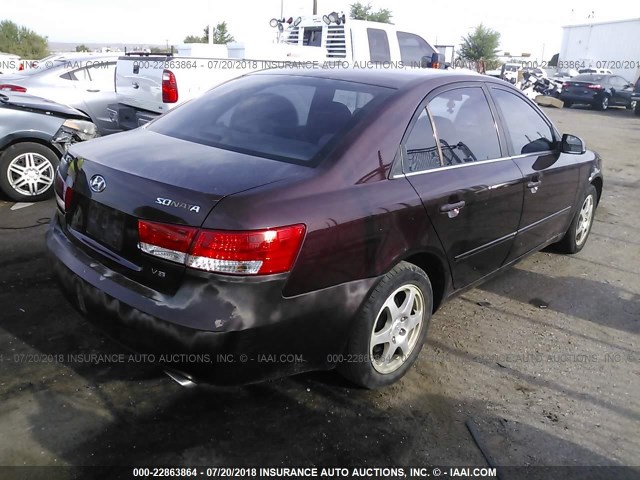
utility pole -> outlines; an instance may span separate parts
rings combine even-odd
[[[313,0],[313,15],[317,15],[317,0]]]

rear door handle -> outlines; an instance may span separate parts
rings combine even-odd
[[[541,180],[532,180],[527,183],[527,188],[530,189],[531,193],[536,193],[542,182]]]
[[[459,202],[442,205],[440,208],[440,213],[446,213],[449,218],[453,218],[457,216],[462,208],[466,205],[464,200]]]

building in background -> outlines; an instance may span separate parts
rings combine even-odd
[[[615,21],[569,25],[563,27],[563,36],[559,58],[559,67],[580,69],[587,68],[607,69],[631,82],[635,82],[640,74],[640,18]],[[572,62],[577,62],[578,66],[571,66]]]

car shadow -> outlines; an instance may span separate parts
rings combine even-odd
[[[487,406],[482,402],[465,403],[462,409],[459,399],[421,392],[411,400],[388,405],[379,404],[380,393],[340,388],[323,384],[303,376],[296,379],[228,389],[209,387],[180,391],[168,402],[159,404],[158,409],[141,413],[127,411],[126,406],[112,406],[113,421],[106,423],[91,411],[70,405],[68,399],[52,391],[39,392],[36,396],[37,410],[29,419],[31,425],[50,425],[47,431],[35,429],[34,434],[39,444],[53,452],[61,462],[73,465],[139,466],[144,465],[272,466],[312,465],[319,466],[336,466],[487,465],[466,427],[466,421],[472,421],[480,435],[479,440],[499,466],[516,465],[621,466],[617,462],[563,438],[562,420],[546,418],[540,427],[520,422],[517,418],[501,418],[487,412]],[[615,478],[625,479],[635,478],[632,471],[620,470]],[[588,468],[573,472],[576,478],[613,478],[584,476]],[[113,478],[109,472],[103,470],[93,478]],[[86,425],[102,425],[89,433]],[[68,436],[73,431],[83,432],[81,437]]]
[[[568,108],[569,110],[582,111],[590,111],[594,114],[605,117],[618,117],[623,116],[634,117],[635,115],[633,110],[627,109],[624,107],[609,107],[606,111],[601,111],[593,109],[590,105],[584,104],[575,104]]]
[[[579,277],[546,275],[519,268],[510,268],[498,277],[481,285],[480,289],[540,308],[546,308],[563,314],[580,318],[607,327],[630,333],[640,334],[640,296],[621,287],[606,283]]]

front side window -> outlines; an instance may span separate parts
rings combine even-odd
[[[279,75],[249,75],[224,84],[156,119],[146,128],[161,134],[201,144],[267,158],[301,164],[315,164],[322,156],[320,152],[338,143],[361,118],[365,116],[393,92],[391,88],[321,78]]]
[[[511,144],[514,155],[527,154],[552,150],[555,144],[553,132],[551,128],[538,113],[526,101],[512,93],[501,89],[492,88],[492,94],[504,120],[507,137]]]
[[[501,158],[501,152],[495,122],[486,98],[481,88],[477,87],[468,87],[449,90],[437,95],[429,102],[428,107],[434,122],[436,133],[441,148],[445,166],[492,159]]]
[[[387,62],[391,59],[388,39],[386,31],[379,29],[368,28],[367,31],[370,54],[370,60],[374,62]]]
[[[405,142],[405,149],[406,155],[404,156],[403,169],[405,173],[417,172],[437,168],[443,166],[441,162],[432,127],[429,117],[425,109],[423,108],[411,130]]]
[[[397,32],[397,37],[398,39],[402,62],[409,65],[416,66],[420,65],[421,59],[426,56],[430,60],[433,53],[436,53],[427,43],[424,39],[417,35],[405,32]]]

